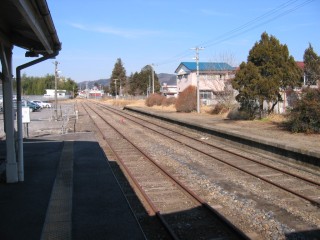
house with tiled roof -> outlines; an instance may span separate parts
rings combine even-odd
[[[305,65],[303,61],[296,61],[297,66],[302,70],[304,70],[304,65]]]
[[[200,98],[202,103],[209,104],[215,104],[217,95],[221,94],[225,91],[227,87],[231,87],[230,81],[235,77],[236,68],[235,68],[224,62],[199,62],[199,86]],[[177,76],[177,89],[178,93],[182,92],[185,89],[190,85],[197,86],[197,62],[181,62],[175,71],[175,73]]]
[[[303,85],[305,86],[307,85],[311,87],[316,88],[319,86],[320,86],[320,79],[319,77],[317,81],[310,84],[309,80],[308,82],[308,77],[306,76],[305,69],[305,63],[302,61],[296,61],[297,66],[304,72],[303,79]]]

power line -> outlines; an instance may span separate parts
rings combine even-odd
[[[203,46],[207,48],[218,44],[226,41],[235,37],[243,34],[263,25],[275,20],[288,14],[314,1],[315,0],[306,0],[298,5],[294,5],[300,0],[289,0],[273,9],[251,20],[244,24],[217,37],[211,40],[209,40],[200,44],[197,44],[197,46]],[[190,50],[186,50],[164,61],[160,62],[156,64],[157,66],[171,63],[177,61],[177,60],[187,56],[191,56]]]
[[[291,5],[298,1],[299,0],[290,0],[286,2],[267,12],[251,20],[244,24],[221,35],[217,37],[213,40],[210,40],[206,42],[202,43],[202,45],[206,45],[213,41],[218,41],[218,39],[222,39],[229,35],[230,34],[232,34],[246,28],[247,27],[255,23],[256,23],[262,19],[268,17]]]
[[[235,37],[241,35],[254,29],[261,26],[266,24],[277,19],[286,15],[294,11],[303,6],[308,4],[315,0],[306,0],[306,1],[292,8],[280,13],[272,18],[273,19],[268,19],[260,23],[256,24],[249,28],[242,31],[229,36],[226,35],[226,37],[222,38],[222,36],[220,40],[211,41],[207,42],[207,46],[206,44],[203,45],[207,48],[218,44]]]

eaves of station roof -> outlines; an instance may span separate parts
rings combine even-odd
[[[61,49],[61,41],[60,43],[51,15],[46,0],[0,0],[0,41],[6,44],[15,46],[26,49],[29,52],[44,55],[52,54],[54,52],[59,52]]]

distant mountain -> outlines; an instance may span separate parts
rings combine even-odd
[[[176,85],[176,76],[175,74],[159,73],[161,74],[157,74],[160,84],[163,85],[163,83],[166,83],[168,85]]]
[[[86,81],[78,82],[78,87],[82,89],[86,89],[86,87],[87,87],[91,89],[95,84],[96,83],[97,83],[99,87],[99,85],[104,86],[109,86],[110,84],[110,79],[98,79],[100,80],[96,80]]]
[[[86,86],[91,89],[95,84],[96,82],[98,85],[105,86],[109,86],[110,84],[110,79],[98,79],[100,80],[83,81],[78,83],[79,90],[80,88],[85,90]],[[165,83],[168,85],[175,85],[176,83],[176,76],[175,74],[159,73],[161,74],[157,74],[160,83],[162,86],[164,82]]]

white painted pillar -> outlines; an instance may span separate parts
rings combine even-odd
[[[4,45],[4,43],[0,42],[0,53],[2,69],[3,93],[3,99],[4,121],[4,128],[6,136],[6,179],[7,183],[13,183],[18,182],[18,175],[16,158],[15,143],[14,116],[13,95],[12,72],[12,50],[13,46]]]

